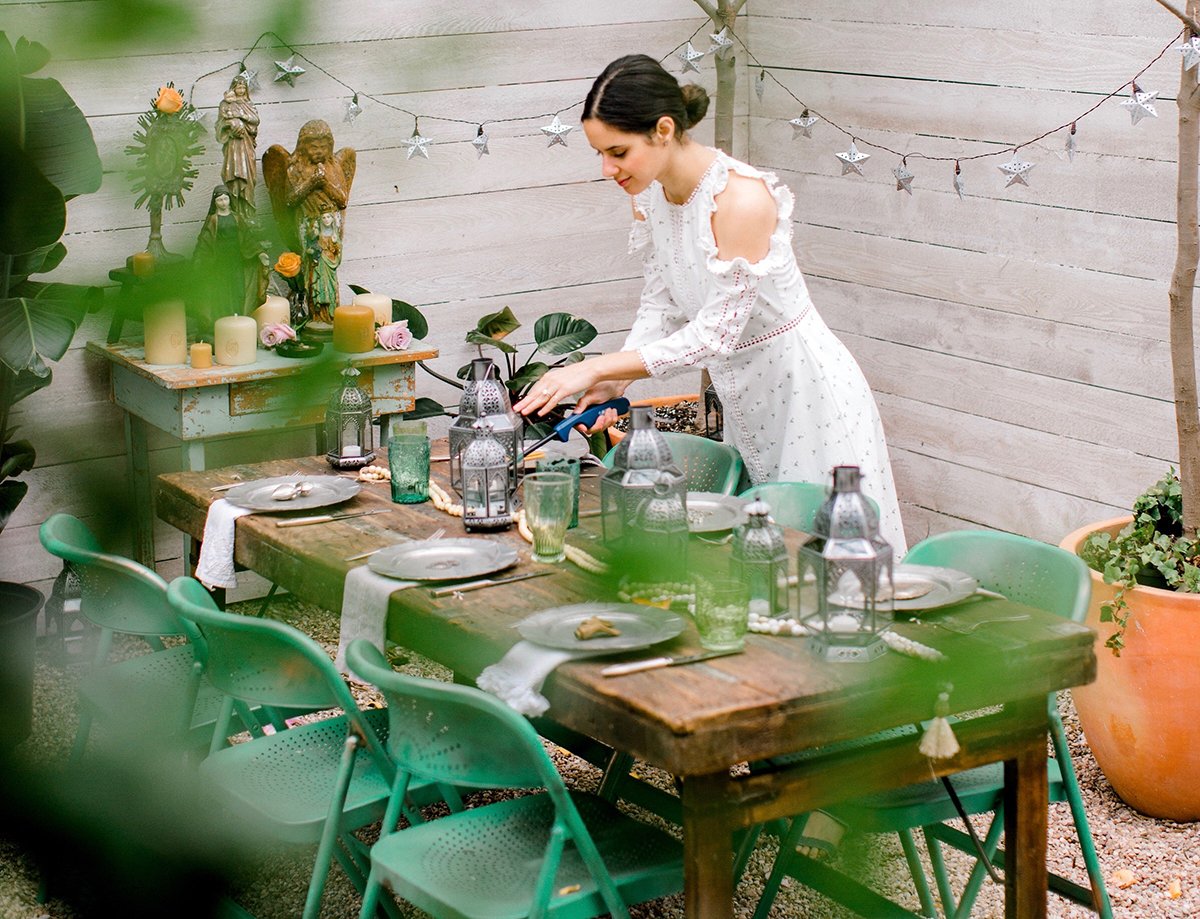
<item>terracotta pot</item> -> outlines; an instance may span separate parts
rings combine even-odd
[[[699,394],[692,394],[652,397],[631,402],[631,407],[648,406],[656,407],[663,406],[671,406],[688,401],[698,402],[700,398]],[[612,428],[608,428],[608,435],[610,446],[614,446],[625,437],[626,432]]]
[[[1103,644],[1116,628],[1112,622],[1100,622],[1100,606],[1112,598],[1116,589],[1093,570],[1093,590],[1087,625],[1097,631],[1096,650],[1098,670],[1095,682],[1072,690],[1084,734],[1099,766],[1116,793],[1128,804],[1146,815],[1180,821],[1200,821],[1200,594],[1182,593],[1140,585],[1125,595],[1131,613],[1120,658]],[[1059,545],[1076,554],[1087,536],[1098,531],[1117,532],[1133,518],[1127,516],[1085,526],[1066,537]]]

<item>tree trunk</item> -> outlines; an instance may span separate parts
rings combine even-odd
[[[1178,98],[1177,249],[1177,256],[1169,292],[1170,314],[1170,343],[1182,490],[1184,533],[1190,537],[1195,536],[1200,519],[1200,411],[1198,407],[1193,321],[1194,286],[1200,249],[1198,234],[1198,169],[1200,165],[1200,92],[1197,81],[1197,70],[1182,68]],[[1187,0],[1187,14],[1194,21],[1200,11],[1200,0]],[[1193,34],[1187,30],[1185,41]]]

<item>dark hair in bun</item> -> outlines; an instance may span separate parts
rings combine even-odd
[[[697,84],[682,85],[654,59],[645,55],[629,55],[613,61],[594,82],[584,104],[582,120],[594,118],[621,131],[647,135],[653,133],[660,118],[667,115],[676,123],[676,138],[701,120],[707,111],[709,99],[706,89]]]

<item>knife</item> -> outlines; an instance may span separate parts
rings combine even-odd
[[[554,426],[550,433],[525,449],[522,458],[528,458],[534,452],[551,440],[556,438],[562,442],[567,442],[572,431],[576,426],[582,424],[590,427],[604,411],[611,408],[616,410],[619,415],[627,414],[630,410],[629,400],[624,398],[618,398],[596,405],[592,406],[581,412],[573,414],[565,418]]]
[[[675,657],[665,656],[624,663],[615,664],[604,667],[600,673],[605,677],[612,677],[664,667],[683,665],[731,655],[743,653],[741,649],[720,651],[711,651]]]
[[[554,570],[544,570],[518,574],[499,578],[489,578],[472,581],[457,585],[429,590],[432,598],[439,598],[462,592],[466,592],[497,585],[549,575],[555,573]]]
[[[287,519],[275,521],[278,528],[300,526],[385,513],[391,508],[384,508],[339,514],[327,514]]]

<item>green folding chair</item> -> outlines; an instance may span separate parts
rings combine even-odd
[[[68,761],[77,765],[86,749],[93,722],[98,721],[124,741],[182,742],[186,747],[209,748],[214,737],[214,727],[222,716],[223,696],[202,678],[203,667],[195,652],[203,653],[202,643],[192,641],[164,649],[162,638],[182,636],[199,637],[171,611],[166,595],[167,584],[157,573],[129,559],[105,553],[88,527],[74,516],[59,513],[47,518],[38,531],[43,546],[53,555],[71,562],[79,573],[81,585],[80,612],[101,630],[91,670],[79,683],[80,722]],[[115,633],[135,636],[145,641],[150,652],[110,664],[109,660]]]
[[[944,823],[959,816],[944,784],[931,781],[846,802],[829,811],[856,831],[899,834],[924,916],[937,916],[932,893],[917,853],[912,831],[920,827],[925,840],[945,916],[968,917],[988,871],[971,836]],[[1049,611],[1077,623],[1085,620],[1090,596],[1090,573],[1080,558],[1058,547],[1011,534],[988,531],[958,531],[932,536],[910,549],[904,562],[953,568],[975,576],[982,587],[1003,594],[1012,601]],[[1069,804],[1091,889],[1048,872],[1048,890],[1111,919],[1111,908],[1054,694],[1047,699],[1054,758],[1048,760],[1049,801]],[[796,844],[802,844],[803,817],[796,819],[780,845],[780,852],[754,917],[764,919],[786,873],[870,917],[914,915],[818,861],[796,853]],[[990,864],[1003,866],[1005,855],[998,845],[1003,831],[1003,766],[997,763],[953,775],[950,780],[966,814],[995,813],[981,844]],[[943,842],[977,858],[966,884],[956,903],[940,847]]]
[[[684,475],[688,491],[715,493],[731,495],[736,492],[744,472],[744,464],[739,452],[733,446],[696,435],[677,432],[660,432],[668,443],[674,463]],[[612,468],[616,451],[609,450],[602,461],[607,468]]]
[[[532,725],[498,699],[471,687],[419,679],[396,673],[371,643],[359,639],[348,648],[347,661],[352,671],[384,692],[390,723],[388,750],[398,772],[379,840],[371,850],[371,869],[359,919],[374,917],[382,886],[435,917],[512,918],[529,916],[588,917],[606,914],[627,918],[627,905],[677,892],[683,887],[681,845],[661,831],[634,820],[596,796],[568,791]],[[476,807],[429,822],[414,822],[402,830],[396,827],[410,783],[421,779],[477,788],[538,788],[539,792]]]
[[[259,737],[212,753],[198,766],[202,786],[228,818],[286,844],[317,844],[317,852],[303,912],[304,919],[316,918],[333,857],[360,891],[364,888],[368,863],[367,848],[353,832],[382,818],[395,773],[382,744],[387,736],[387,713],[381,710],[361,711],[328,654],[313,639],[285,623],[221,612],[203,586],[192,578],[176,578],[167,589],[168,602],[181,618],[194,624],[203,635],[207,648],[206,675],[217,689],[242,702],[298,712],[340,709],[342,714]],[[413,806],[445,800],[453,806],[461,806],[452,788],[440,793],[422,781],[408,787]]]
[[[811,533],[813,520],[817,510],[830,495],[829,486],[807,482],[764,482],[740,492],[740,497],[751,499],[761,499],[769,505],[772,518],[782,526]],[[868,504],[878,513],[878,504],[872,498],[867,497]]]

